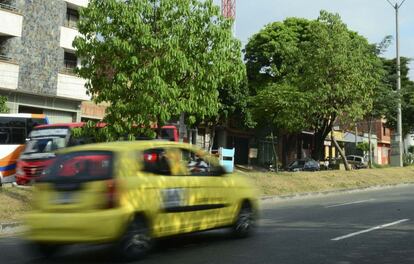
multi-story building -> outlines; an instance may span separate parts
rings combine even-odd
[[[0,0],[0,95],[8,97],[8,106],[12,113],[43,113],[48,115],[51,122],[70,122],[79,121],[83,118],[96,118],[93,113],[103,113],[94,109],[98,107],[88,103],[90,97],[86,94],[85,81],[74,74],[74,70],[79,63],[72,42],[79,33],[76,27],[79,16],[79,9],[87,5],[88,0]]]
[[[383,119],[377,119],[372,122],[371,134],[376,135],[377,142],[377,146],[374,154],[375,160],[374,160],[377,164],[384,165],[390,164],[391,152],[391,139],[392,131],[386,124],[386,120],[382,118]],[[369,130],[367,122],[358,122],[358,131],[365,135],[365,141],[367,141],[368,134],[367,134]]]

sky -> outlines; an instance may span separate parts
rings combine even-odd
[[[338,13],[351,30],[355,31],[364,36],[372,43],[379,43],[386,36],[391,34],[394,38],[393,43],[388,49],[384,56],[388,58],[392,58],[396,56],[395,38],[395,11],[386,0],[278,0],[237,0],[236,36],[245,45],[250,37],[269,23],[276,21],[282,21],[288,17],[301,17],[311,19],[317,19],[320,10],[326,10],[334,13]],[[406,0],[400,10],[400,55],[414,59],[414,14],[414,0]],[[410,66],[410,78],[414,81],[414,61]],[[213,0],[216,4],[220,5],[221,0]],[[402,0],[389,0],[394,3],[397,1],[401,4]]]

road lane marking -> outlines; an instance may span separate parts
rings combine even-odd
[[[344,203],[331,205],[329,206],[325,206],[325,208],[339,207],[340,206],[350,205],[363,203],[371,201],[373,201],[376,199],[369,199],[367,200],[363,200],[351,202]]]
[[[409,219],[404,219],[390,223],[377,226],[373,227],[369,229],[363,230],[358,232],[352,233],[342,236],[331,239],[333,241],[337,241],[355,236],[365,233],[367,233],[376,230],[381,229],[395,225],[405,222],[409,221]]]

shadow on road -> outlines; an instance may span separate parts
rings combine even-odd
[[[25,262],[27,264],[71,264],[75,263],[80,264],[84,264],[121,263],[113,252],[113,246],[109,245],[77,245],[75,246],[69,246],[65,248],[58,254],[54,257],[49,259],[35,259]],[[177,253],[181,251],[187,251],[191,248],[195,248],[197,249],[211,244],[226,243],[230,243],[232,240],[228,232],[218,230],[220,231],[213,231],[190,234],[177,237],[166,238],[157,240],[152,253],[148,258],[150,259],[157,256],[163,256],[172,252]]]

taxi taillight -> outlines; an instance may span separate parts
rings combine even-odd
[[[117,207],[118,203],[117,185],[116,184],[115,180],[111,179],[113,180],[108,180],[106,183],[106,204],[105,208],[108,209],[114,208]]]

